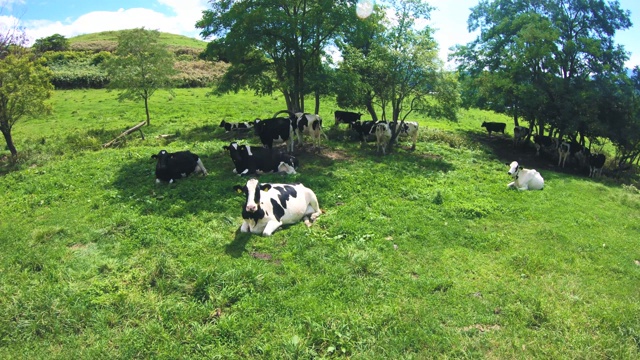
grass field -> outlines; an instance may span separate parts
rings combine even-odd
[[[552,359],[632,359],[640,357],[640,194],[633,182],[605,178],[594,180],[534,158],[532,149],[512,150],[509,135],[489,137],[480,127],[481,121],[510,121],[494,114],[473,110],[461,111],[459,123],[416,117],[422,129],[416,150],[409,153],[407,143],[387,157],[376,156],[373,144],[362,146],[346,138],[346,129],[329,129],[336,106],[326,101],[320,110],[330,139],[320,151],[296,150],[302,165],[296,176],[263,175],[261,182],[301,182],[315,191],[324,213],[310,229],[298,223],[267,237],[238,234],[242,199],[231,188],[246,181],[232,173],[233,165],[221,147],[233,140],[258,145],[253,135],[225,134],[218,126],[220,120],[237,121],[268,117],[284,107],[282,97],[254,97],[250,92],[220,97],[206,96],[207,89],[178,89],[175,97],[158,91],[150,100],[151,125],[143,127],[144,140],[135,132],[111,149],[100,146],[145,118],[142,104],[116,102],[115,94],[100,90],[56,91],[51,116],[19,122],[13,133],[20,156],[12,162],[4,149],[0,156],[0,359],[135,358],[273,358],[423,359],[427,358]],[[171,184],[155,184],[153,155],[161,149],[172,151],[188,149],[202,156],[208,177],[190,177]],[[519,192],[505,188],[510,179],[504,162],[515,160],[541,171],[547,185],[543,191]]]

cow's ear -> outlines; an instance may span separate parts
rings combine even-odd
[[[234,191],[235,191],[239,193],[242,193],[243,191],[243,187],[239,185],[236,185],[233,187]]]
[[[230,150],[230,147],[228,146],[223,146],[223,148],[222,146],[223,150]]]
[[[506,162],[505,161],[505,165],[510,166],[510,163]]]
[[[157,159],[157,154],[153,154],[155,155],[151,155],[151,159]]]
[[[267,190],[271,189],[271,184],[267,184],[269,183],[266,184],[262,184],[260,185],[260,189],[263,191],[269,191]]]
[[[523,167],[521,166],[518,167],[520,168],[518,169],[523,170]]]

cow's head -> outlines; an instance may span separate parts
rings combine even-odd
[[[514,161],[510,163],[505,163],[506,165],[510,167],[508,174],[513,177],[517,177],[519,171],[523,169],[523,167],[519,165],[517,161]]]
[[[237,165],[242,159],[242,152],[247,150],[245,145],[240,145],[236,142],[231,142],[229,146],[223,146],[223,150],[229,151],[232,161]]]
[[[487,125],[487,124],[484,120],[481,126],[482,127],[486,127]]]
[[[244,193],[246,197],[245,201],[244,208],[247,212],[254,213],[260,209],[260,191],[267,191],[271,188],[271,184],[260,184],[258,180],[254,178],[250,178],[244,186],[236,185],[232,188],[239,193]]]
[[[161,150],[158,154],[155,154],[150,157],[153,159],[157,159],[157,168],[161,169],[164,168],[168,167],[168,164],[169,160],[173,155],[169,153],[165,150]]]
[[[224,128],[226,123],[227,122],[223,119],[220,124],[219,127],[220,127]]]

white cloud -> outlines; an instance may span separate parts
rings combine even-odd
[[[143,27],[159,31],[199,38],[199,30],[195,28],[195,23],[201,19],[203,10],[207,9],[207,0],[158,0],[159,4],[169,7],[174,14],[168,15],[148,8],[138,8],[120,9],[116,11],[96,11],[82,15],[75,19],[68,19],[64,21],[53,21],[39,20],[23,21],[19,24],[24,27],[31,44],[37,39],[57,34],[61,34],[67,38],[83,34]]]

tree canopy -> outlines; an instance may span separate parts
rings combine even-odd
[[[174,56],[164,45],[159,42],[160,33],[156,30],[147,30],[143,28],[139,28],[123,32],[118,35],[118,44],[113,56],[103,63],[110,79],[109,88],[119,90],[118,100],[144,100],[147,124],[150,125],[150,116],[148,102],[150,97],[159,89],[171,90],[172,85],[171,78],[176,72],[174,68]]]
[[[69,49],[69,41],[63,35],[55,34],[48,37],[37,39],[34,43],[32,47],[36,52],[41,54],[47,51],[65,51]]]

